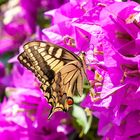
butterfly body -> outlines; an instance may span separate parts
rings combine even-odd
[[[52,105],[52,109],[50,114],[49,117],[55,112],[60,111],[67,111],[72,104],[74,103],[73,98],[73,96],[77,91],[81,96],[83,92],[83,82],[84,70],[82,61],[79,56],[78,56],[67,50],[66,49],[51,43],[47,42],[38,41],[34,41],[28,43],[24,45],[24,52],[23,52],[18,56],[18,60],[19,60],[21,64],[34,73],[41,83],[41,87],[48,102],[48,103]]]

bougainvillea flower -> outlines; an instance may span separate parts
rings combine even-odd
[[[0,64],[0,78],[4,77],[5,75],[5,68],[3,63],[1,61]]]
[[[139,44],[138,33],[139,35],[139,30],[138,21],[134,18],[140,13],[134,10],[134,9],[138,4],[134,2],[128,2],[126,3],[115,3],[103,9],[100,15],[100,19],[101,23],[107,34],[107,36],[106,36],[110,42],[114,47],[117,51],[119,51],[122,55],[129,56],[134,56],[138,54],[139,54],[139,47],[138,49]],[[115,7],[117,8],[114,8]]]
[[[49,10],[58,8],[62,5],[68,2],[70,0],[63,0],[59,1],[51,0],[52,1],[48,0],[41,0],[41,3],[42,7],[46,7],[46,10]]]
[[[3,63],[1,61],[0,64],[0,98],[2,101],[4,94],[4,90],[6,85],[5,84],[5,79],[6,71]]]
[[[100,80],[95,80],[94,84],[94,96],[87,96],[81,106],[88,107],[92,110],[94,115],[99,118],[99,123],[98,134],[104,136],[104,139],[110,139],[115,138],[121,139],[138,138],[139,131],[138,125],[138,121],[135,121],[135,126],[126,124],[130,124],[127,118],[133,119],[135,112],[139,112],[139,106],[136,100],[139,100],[138,96],[139,82],[140,84],[139,61],[140,58],[139,53],[139,38],[138,40],[139,32],[139,21],[135,19],[136,14],[138,16],[139,12],[134,9],[138,4],[134,2],[130,2],[124,3],[115,3],[111,5],[107,6],[101,10],[100,17],[100,24],[104,31],[103,37],[100,41],[100,45],[102,48],[103,53],[93,54],[96,60],[96,66],[93,65],[95,73],[95,78]],[[126,130],[132,130],[132,127],[137,127],[131,133]],[[103,59],[99,59],[101,54]],[[103,62],[101,66],[98,62]],[[93,46],[98,49],[96,44]]]

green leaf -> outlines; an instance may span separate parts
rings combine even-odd
[[[73,109],[72,114],[75,118],[77,123],[81,128],[81,133],[80,131],[79,137],[81,137],[86,134],[87,134],[90,128],[92,121],[92,115],[89,117],[87,117],[85,110],[83,108],[76,105],[73,105]]]
[[[87,134],[91,126],[93,117],[92,114],[88,117],[88,119],[87,124],[84,131],[84,134]]]
[[[0,60],[4,65],[6,69],[6,73],[10,73],[11,67],[12,69],[12,64],[8,63],[8,60],[14,56],[14,53],[12,52],[6,52],[8,53],[4,53],[4,54],[0,56]]]
[[[4,4],[5,3],[9,1],[7,0],[0,0],[0,5]]]
[[[79,102],[83,101],[84,97],[85,99],[85,94],[81,95],[83,96],[74,96],[73,99],[74,99],[74,103],[81,103]]]

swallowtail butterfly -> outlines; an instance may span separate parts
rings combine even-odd
[[[21,64],[34,73],[41,83],[41,88],[48,102],[52,107],[50,114],[48,118],[50,118],[54,112],[61,111],[68,111],[69,107],[74,103],[73,99],[73,95],[75,95],[78,91],[79,95],[82,95],[83,91],[83,84],[84,70],[83,63],[80,57],[64,48],[61,47],[57,45],[47,42],[38,41],[34,41],[28,43],[24,45],[24,51],[18,56],[18,60],[19,60]]]

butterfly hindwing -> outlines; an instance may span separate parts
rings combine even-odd
[[[27,69],[31,70],[40,81],[41,83],[41,87],[48,102],[48,103],[52,105],[52,109],[49,118],[54,112],[59,111],[67,111],[73,102],[73,95],[74,95],[76,91],[81,95],[82,95],[83,89],[83,73],[84,73],[82,61],[81,60],[78,56],[63,48],[48,42],[34,41],[28,43],[24,45],[24,52],[19,55],[18,59],[22,65],[26,67]]]

